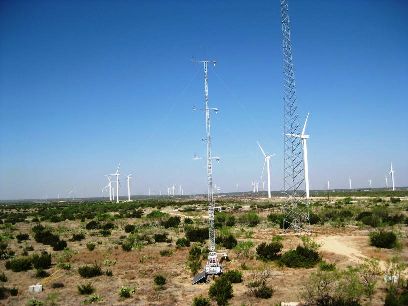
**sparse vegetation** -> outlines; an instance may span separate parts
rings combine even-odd
[[[82,295],[87,295],[91,294],[95,292],[95,288],[93,287],[91,283],[85,283],[87,284],[79,285],[77,286],[78,292]]]
[[[78,271],[81,276],[85,278],[90,278],[102,275],[102,271],[100,266],[99,265],[95,263],[95,264],[91,266],[87,265],[79,267]]]
[[[216,301],[218,306],[223,306],[228,304],[228,300],[232,298],[233,294],[233,289],[231,283],[228,279],[224,277],[219,277],[221,278],[216,279],[214,283],[210,286],[209,291],[209,296]]]

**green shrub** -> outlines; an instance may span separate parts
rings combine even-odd
[[[227,235],[229,236],[223,237],[218,237],[216,238],[216,242],[220,244],[224,247],[228,249],[230,249],[234,248],[237,244],[237,239],[231,234]]]
[[[101,226],[99,222],[94,220],[93,220],[89,222],[88,222],[85,227],[86,227],[87,230],[92,230],[101,228]]]
[[[132,294],[136,291],[132,288],[127,287],[123,286],[122,286],[119,292],[119,296],[122,298],[127,298],[131,297],[131,293]]]
[[[390,202],[395,204],[396,203],[400,202],[402,200],[398,197],[390,197]]]
[[[19,243],[21,242],[29,239],[29,235],[25,233],[20,233],[16,235],[16,238]]]
[[[90,278],[102,275],[102,271],[100,266],[95,263],[94,265],[90,266],[87,265],[79,267],[78,271],[81,276],[85,278]]]
[[[379,227],[381,225],[381,221],[382,221],[380,217],[376,215],[371,214],[371,215],[361,218],[361,222],[366,225],[368,225],[372,227]]]
[[[283,228],[283,224],[285,217],[283,214],[270,213],[267,217],[268,220],[272,223],[279,226],[281,228]]]
[[[0,281],[3,282],[7,282],[8,279],[4,272],[1,272],[0,275]]]
[[[199,296],[194,298],[192,306],[211,306],[210,301],[209,299],[202,296]]]
[[[104,237],[107,237],[111,235],[111,231],[107,229],[102,229],[98,232]]]
[[[32,269],[32,265],[31,258],[29,257],[23,256],[25,257],[20,257],[14,258],[8,261],[7,261],[5,265],[6,269],[10,269],[14,272],[18,272],[25,271]]]
[[[319,266],[320,270],[325,271],[334,271],[336,268],[336,264],[334,263],[328,263],[324,261],[321,261],[319,264]]]
[[[176,245],[179,247],[189,247],[190,245],[190,241],[186,238],[179,238],[178,240],[177,238]]]
[[[51,267],[51,254],[49,254],[45,251],[44,251],[40,254],[42,255],[34,254],[32,255],[31,260],[34,267],[34,268],[39,269],[47,269]]]
[[[310,268],[316,265],[320,260],[320,256],[318,252],[314,250],[300,246],[299,246],[294,250],[290,250],[283,254],[280,259],[281,263],[288,267],[297,268]]]
[[[67,242],[63,240],[60,240],[54,244],[53,245],[53,250],[55,251],[59,251],[64,250],[67,246]]]
[[[155,235],[154,233],[154,238],[155,242],[166,242],[168,238],[167,239],[168,233],[156,233]]]
[[[188,263],[188,267],[189,267],[192,274],[195,275],[201,268],[201,260],[197,259],[193,259],[195,260],[189,260]]]
[[[105,275],[110,277],[114,275],[113,274],[112,270],[106,270]]]
[[[200,258],[202,254],[202,250],[200,246],[196,244],[194,244],[190,250],[189,253],[189,260],[195,260],[200,259]]]
[[[283,247],[282,243],[278,241],[274,241],[268,244],[264,242],[259,245],[256,249],[257,255],[263,260],[274,260],[278,258]]]
[[[9,287],[9,292],[11,296],[17,296],[18,294],[18,288],[14,287],[10,288]]]
[[[96,245],[95,244],[95,243],[90,242],[86,244],[86,246],[89,251],[93,251],[94,250]]]
[[[204,242],[208,237],[209,236],[208,227],[204,228],[200,228],[188,227],[185,230],[185,234],[187,239],[192,242]]]
[[[127,224],[124,229],[126,233],[132,233],[135,229],[135,225],[131,224]]]
[[[343,199],[343,203],[346,204],[352,204],[352,198],[350,197],[346,197]]]
[[[210,286],[209,291],[209,296],[217,302],[217,305],[221,306],[226,305],[228,304],[228,300],[232,298],[233,294],[233,289],[231,283],[227,278],[221,277],[220,277]]]
[[[171,256],[173,252],[171,250],[167,249],[163,250],[161,250],[160,253],[161,256],[165,256],[167,257]]]
[[[78,290],[78,292],[82,295],[86,295],[91,294],[95,292],[95,288],[93,287],[91,283],[85,283],[87,284],[79,285],[77,286]]]
[[[184,220],[184,224],[192,224],[195,222],[190,218],[185,218]]]
[[[160,275],[156,275],[154,278],[154,281],[155,285],[160,286],[158,287],[163,287],[166,283],[166,278],[164,276]]]
[[[240,271],[236,270],[230,270],[223,274],[222,277],[224,277],[228,279],[231,283],[241,283],[242,281],[242,273]]]
[[[85,235],[82,233],[78,233],[80,234],[73,234],[73,236],[71,240],[72,241],[80,241],[84,239],[85,239]]]
[[[249,257],[250,255],[250,250],[254,245],[252,241],[248,240],[249,241],[241,241],[236,245],[235,249],[239,257]]]
[[[370,241],[371,245],[380,248],[386,248],[390,249],[395,247],[397,242],[397,236],[391,231],[378,231],[370,233]]]
[[[273,289],[267,286],[264,285],[259,287],[254,290],[254,296],[258,298],[267,299],[271,298],[273,294]]]
[[[146,215],[147,218],[154,218],[152,219],[158,218],[162,218],[166,216],[167,216],[167,214],[162,212],[158,210],[155,210]]]
[[[240,222],[241,223],[245,224],[251,227],[254,227],[260,223],[260,219],[259,215],[255,212],[249,212],[244,214],[239,218]]]
[[[64,284],[61,282],[53,282],[51,286],[53,289],[62,288],[64,287]]]
[[[122,249],[127,252],[131,251],[133,247],[133,245],[132,241],[127,241],[123,243],[122,244]]]
[[[35,277],[38,278],[42,278],[50,276],[50,274],[46,271],[41,268],[37,269],[36,272]]]
[[[178,227],[181,221],[179,216],[173,216],[162,222],[162,225],[166,228],[171,228]]]
[[[44,304],[43,302],[34,298],[30,299],[27,303],[28,306],[43,306]]]

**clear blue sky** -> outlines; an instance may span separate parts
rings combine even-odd
[[[251,181],[260,178],[263,160],[255,141],[260,140],[266,151],[278,154],[272,160],[272,190],[279,190],[282,185],[283,143],[282,128],[282,57],[279,1],[150,1],[4,1],[0,2],[0,199],[63,197],[73,188],[77,196],[99,196],[106,180],[102,175],[113,172],[120,161],[123,174],[133,173],[132,194],[146,194],[149,185],[154,193],[174,184],[182,184],[186,193],[206,192],[205,162],[192,160],[193,153],[204,156],[204,113],[192,111],[192,107],[203,105],[203,67],[190,62],[191,57],[217,59],[218,65],[209,71],[210,103],[222,110],[213,119],[214,154],[222,156],[222,162],[214,167],[214,180],[225,191],[234,191],[237,183],[240,190],[250,190]],[[311,189],[322,189],[330,178],[332,188],[347,188],[349,175],[355,187],[366,187],[370,178],[375,188],[385,186],[384,176],[393,160],[397,186],[408,186],[408,94],[408,4],[405,0],[329,1],[290,1],[294,60],[296,69],[298,102],[301,118],[311,111],[308,130],[311,136],[309,143]],[[121,193],[126,193],[123,179]]]

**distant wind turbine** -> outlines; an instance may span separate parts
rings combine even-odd
[[[306,197],[308,200],[309,196],[309,186],[308,165],[308,157],[307,144],[307,140],[311,136],[305,134],[306,127],[308,119],[310,113],[308,113],[302,130],[301,134],[286,134],[286,136],[292,137],[296,137],[301,139],[303,151],[304,171],[305,181],[305,185]]]
[[[271,154],[266,154],[263,149],[259,142],[257,142],[258,146],[260,149],[264,157],[264,162],[261,177],[261,181],[263,178],[263,174],[265,166],[266,164],[267,172],[267,182],[268,198],[271,198],[271,188],[270,169],[270,158],[274,156],[275,156],[275,154],[269,155]],[[262,185],[264,186],[264,184]],[[264,187],[262,188],[264,189]]]
[[[395,187],[394,176],[394,172],[392,163],[391,161],[391,165],[389,174],[391,175],[392,183],[392,190],[395,191]]]
[[[128,197],[128,201],[130,201],[130,179],[132,178],[132,174],[128,174],[130,175],[127,175],[127,181]]]
[[[115,173],[110,175],[115,176],[116,176],[116,203],[119,203],[119,181],[120,171],[119,173],[120,167],[120,162]]]

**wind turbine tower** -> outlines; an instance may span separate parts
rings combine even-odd
[[[385,176],[385,181],[387,190],[389,186],[388,183],[388,178],[386,174]]]
[[[349,178],[349,188],[351,191],[352,188],[352,184],[350,176]]]
[[[392,190],[395,191],[395,187],[394,176],[394,172],[392,163],[391,161],[391,165],[389,174],[391,175],[392,183]]]
[[[212,156],[211,120],[211,111],[218,112],[218,108],[210,108],[209,104],[208,89],[208,64],[213,64],[215,67],[216,61],[208,60],[197,61],[203,65],[204,71],[204,95],[205,109],[204,107],[205,115],[206,135],[205,142],[206,140],[207,158],[207,193],[209,221],[209,250],[208,259],[203,273],[199,274],[196,278],[201,276],[203,277],[207,277],[207,275],[217,275],[222,273],[222,267],[219,262],[215,248],[216,247],[215,238],[214,216],[215,208],[213,181],[213,159],[219,160],[219,157]]]
[[[268,198],[271,198],[271,188],[270,169],[270,158],[274,156],[275,156],[275,154],[269,155],[271,154],[266,154],[263,149],[259,142],[257,142],[258,145],[264,157],[264,163],[261,176],[261,180],[262,180],[264,169],[266,164],[267,174],[267,182]]]
[[[288,0],[280,0],[281,10],[281,24],[283,39],[283,55],[284,95],[283,99],[284,103],[284,178],[283,187],[286,199],[283,209],[285,216],[283,223],[283,228],[291,228],[296,231],[300,231],[304,230],[304,225],[309,223],[309,201],[306,196],[306,192],[302,188],[307,172],[305,160],[305,152],[307,156],[307,151],[303,150],[303,161],[302,158],[302,143],[305,148],[306,142],[300,137],[293,137],[289,135],[304,135],[304,131],[306,126],[306,121],[302,134],[299,129],[297,102],[296,95],[296,86],[295,75],[292,52],[291,35],[290,22],[288,6]],[[301,208],[306,204],[306,209]],[[304,187],[308,191],[308,185]]]
[[[132,176],[132,174],[128,174],[130,175],[127,175],[127,181],[128,197],[128,201],[130,201],[130,180]]]

